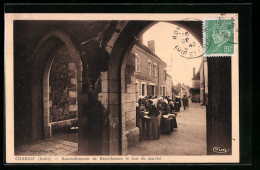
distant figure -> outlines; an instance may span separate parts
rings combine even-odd
[[[169,100],[170,113],[174,112],[174,104],[172,100]]]
[[[189,107],[191,102],[191,96],[189,96],[188,99],[188,106],[186,107]]]
[[[182,101],[183,99],[183,104],[184,110],[187,110],[188,103],[188,99],[185,94],[183,98]]]
[[[181,103],[181,101],[176,97],[175,96],[174,108],[175,112],[176,112],[180,111]]]

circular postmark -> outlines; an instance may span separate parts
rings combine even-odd
[[[188,59],[192,59],[202,57],[204,52],[203,51],[202,45],[195,37],[192,33],[179,25],[176,25],[175,29],[173,30],[172,37],[174,44],[173,50],[175,50],[178,55],[184,58]]]

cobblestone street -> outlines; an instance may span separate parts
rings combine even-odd
[[[30,156],[28,155],[41,156],[41,155],[48,156],[63,156],[76,155],[78,151],[78,142],[77,144],[78,134],[76,133],[58,133],[60,134],[55,134],[52,138],[35,142],[29,145],[23,145],[18,147],[17,150],[16,155],[25,155]]]
[[[159,140],[145,140],[141,141],[138,145],[128,150],[128,155],[207,155],[206,132],[206,110],[205,106],[202,106],[198,103],[191,103],[187,111],[182,109],[178,113],[176,118],[177,120],[178,127],[173,133],[169,135],[164,135],[162,133]]]

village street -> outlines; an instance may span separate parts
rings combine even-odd
[[[206,110],[205,106],[200,106],[200,103],[191,103],[189,109],[184,111],[182,107],[176,118],[177,120],[178,127],[172,134],[168,135],[161,135],[159,140],[144,140],[140,142],[137,146],[128,149],[128,155],[187,155],[207,155],[206,132]]]

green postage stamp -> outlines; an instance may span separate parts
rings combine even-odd
[[[232,19],[204,19],[203,24],[203,41],[204,55],[205,57],[216,56],[233,56],[235,51],[234,46],[234,20]]]

